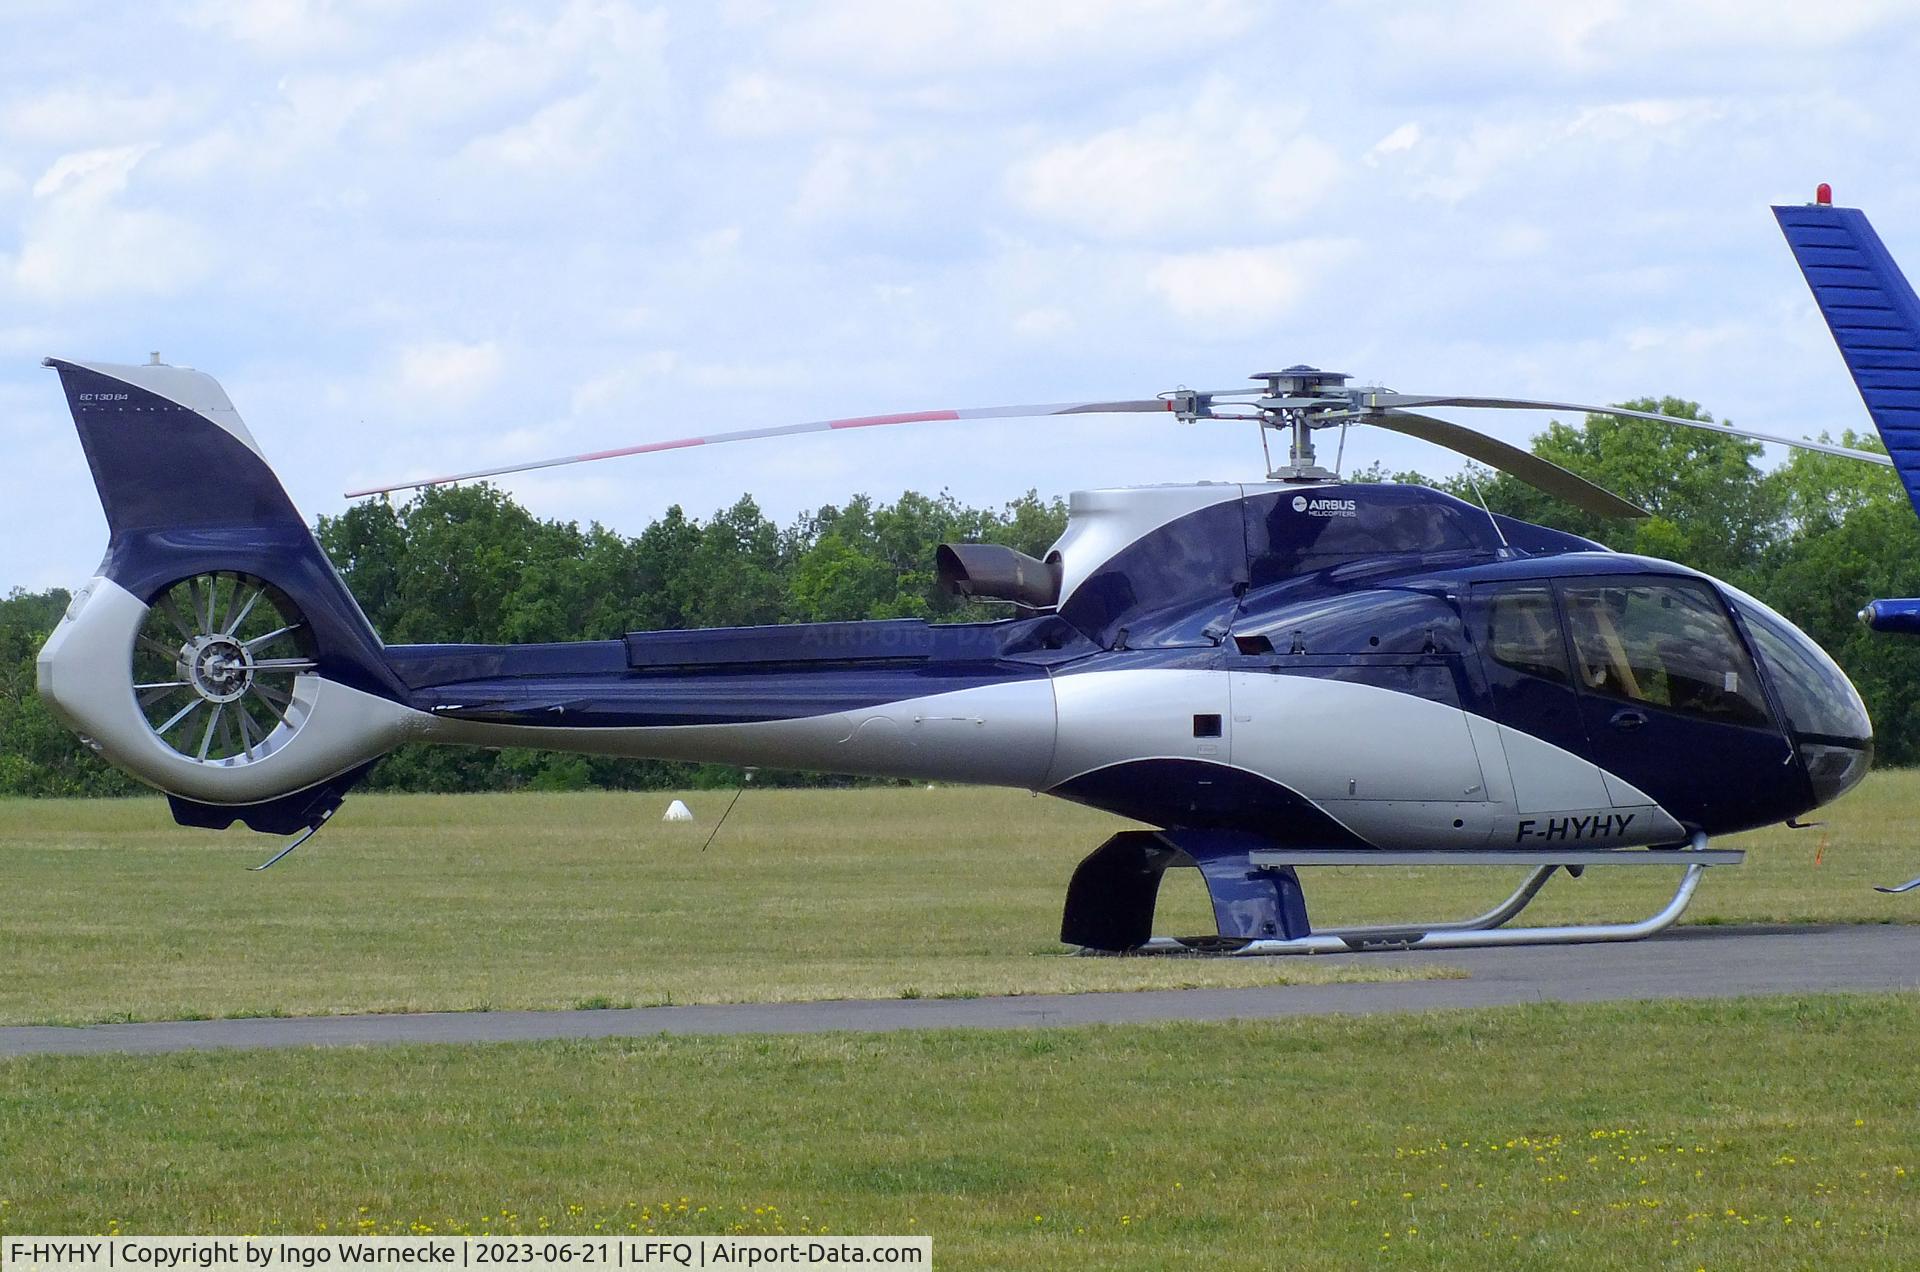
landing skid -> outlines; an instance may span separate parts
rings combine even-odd
[[[1106,899],[1130,911],[1101,915],[1099,924],[1088,923],[1089,884],[1112,881],[1120,836],[1084,862],[1071,890],[1062,937],[1070,942],[1076,929],[1103,937],[1081,952],[1206,955],[1235,957],[1632,941],[1654,935],[1675,923],[1688,906],[1707,867],[1741,862],[1744,852],[1708,849],[1703,834],[1681,849],[1571,850],[1560,853],[1470,852],[1393,852],[1370,850],[1242,850],[1237,840],[1182,832],[1158,832],[1159,852],[1147,851],[1128,887],[1108,891]],[[1493,865],[1519,862],[1534,866],[1518,888],[1501,903],[1475,917],[1444,922],[1310,929],[1295,867],[1305,865]],[[1638,922],[1510,928],[1505,926],[1527,908],[1559,869],[1576,876],[1592,865],[1685,866],[1673,896],[1658,912]],[[1115,941],[1116,934],[1151,923],[1153,896],[1167,865],[1199,865],[1213,895],[1220,934],[1188,938],[1153,936],[1122,946]],[[1267,882],[1274,900],[1267,901],[1256,880]],[[1224,879],[1233,883],[1226,896],[1216,885]],[[1278,935],[1258,934],[1256,924]]]

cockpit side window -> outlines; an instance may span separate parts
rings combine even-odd
[[[1485,610],[1487,653],[1494,660],[1521,673],[1560,684],[1570,683],[1570,675],[1550,585],[1544,583],[1503,587],[1490,594]]]
[[[1723,608],[1704,586],[1688,581],[1628,582],[1623,581],[1564,582],[1562,596],[1575,651],[1574,673],[1583,691],[1731,724],[1765,727],[1772,723],[1758,677]]]

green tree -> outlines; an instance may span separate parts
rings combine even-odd
[[[1532,442],[1533,453],[1583,476],[1648,510],[1650,517],[1628,521],[1598,518],[1551,497],[1504,473],[1482,484],[1488,505],[1497,512],[1582,535],[1619,550],[1673,560],[1737,582],[1746,577],[1777,537],[1781,520],[1780,491],[1755,464],[1764,449],[1757,443],[1715,433],[1612,415],[1589,415],[1581,427],[1553,420]],[[1696,403],[1673,397],[1625,402],[1623,407],[1713,423],[1713,417]],[[1442,485],[1470,501],[1474,496],[1456,481]]]
[[[37,652],[68,607],[71,597],[63,588],[32,594],[16,588],[0,601],[0,795],[81,796],[126,794],[144,788],[104,762],[53,717],[35,690]]]
[[[1784,532],[1755,573],[1754,592],[1805,630],[1841,664],[1860,691],[1875,723],[1879,761],[1899,765],[1920,763],[1920,640],[1872,633],[1856,617],[1865,602],[1874,598],[1920,596],[1920,522],[1892,470],[1815,452],[1797,451],[1767,478],[1782,512]],[[1847,433],[1841,443],[1857,449],[1881,450],[1878,440]]]
[[[888,608],[897,593],[897,578],[884,560],[857,546],[836,530],[821,535],[795,558],[789,585],[788,616],[797,621],[826,621],[850,617],[868,617]]]
[[[1040,557],[1065,529],[1066,504],[1031,491],[997,509],[972,508],[951,496],[905,493],[889,504],[862,495],[775,526],[749,497],[700,521],[674,506],[632,538],[595,525],[537,518],[497,488],[479,485],[426,491],[398,504],[372,500],[320,521],[316,532],[375,626],[388,641],[493,643],[613,638],[632,630],[916,616],[941,621],[998,618],[1007,607],[949,597],[937,585],[934,550],[944,541],[1000,542]],[[1920,596],[1920,524],[1891,472],[1799,450],[1771,473],[1757,468],[1758,445],[1711,434],[1597,414],[1578,426],[1555,422],[1534,439],[1534,451],[1634,500],[1655,514],[1642,522],[1600,522],[1515,480],[1474,467],[1440,481],[1372,466],[1352,479],[1426,482],[1498,511],[1706,570],[1757,593],[1820,641],[1859,684],[1878,725],[1882,757],[1896,763],[1920,763],[1920,642],[1869,634],[1853,615],[1873,597]],[[66,592],[15,593],[0,602],[0,794],[115,794],[139,789],[62,728],[34,693],[34,656],[68,603]],[[735,781],[727,768],[536,752],[403,747],[375,770],[376,787],[425,790],[631,788]],[[1708,420],[1694,402],[1646,399],[1628,406]],[[822,780],[766,773],[765,784]],[[1872,449],[1877,443],[1848,434],[1845,444]]]

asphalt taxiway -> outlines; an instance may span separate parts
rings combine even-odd
[[[1920,990],[1920,925],[1877,926],[1681,927],[1656,938],[1630,943],[1321,956],[1325,959],[1438,964],[1460,968],[1468,978],[1349,984],[914,1000],[872,1000],[661,1007],[580,1011],[428,1013],[107,1024],[82,1027],[0,1027],[0,1056],[437,1043],[485,1043],[681,1034],[772,1034],[960,1028],[1019,1028],[1446,1010],[1527,1003],[1710,998],[1819,992]]]

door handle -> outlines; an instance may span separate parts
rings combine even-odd
[[[1637,730],[1647,723],[1648,717],[1644,712],[1634,709],[1625,709],[1615,712],[1609,719],[1610,726],[1619,731],[1628,732]]]

